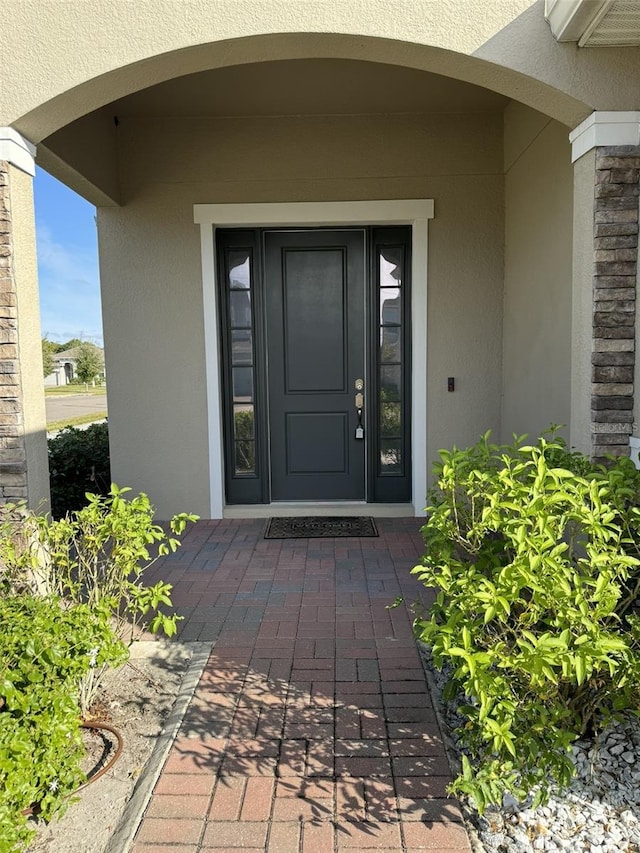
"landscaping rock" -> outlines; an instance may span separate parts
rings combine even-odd
[[[612,724],[594,740],[582,740],[575,743],[572,750],[572,759],[576,768],[576,775],[569,789],[563,794],[555,789],[548,803],[535,809],[519,803],[509,794],[504,795],[501,808],[489,807],[481,818],[468,802],[462,801],[465,818],[476,841],[475,850],[487,853],[533,853],[537,851],[583,853],[640,853],[640,721],[630,716]],[[454,730],[462,721],[453,708],[444,705],[440,694],[446,679],[442,674],[433,669],[427,651],[424,656],[436,702],[443,720],[449,730],[447,740],[454,771],[462,755]]]

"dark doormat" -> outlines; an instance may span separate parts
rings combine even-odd
[[[360,537],[377,537],[379,533],[372,517],[341,517],[302,516],[294,517],[270,518],[264,538],[269,539],[319,538]]]

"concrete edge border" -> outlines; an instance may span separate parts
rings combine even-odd
[[[125,853],[129,850],[148,804],[169,752],[183,720],[190,701],[200,680],[203,671],[213,648],[214,643],[195,642],[183,644],[192,650],[191,658],[172,707],[145,767],[105,848],[103,853]]]

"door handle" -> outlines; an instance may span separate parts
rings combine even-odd
[[[364,396],[362,392],[364,385],[363,380],[359,379],[355,381],[355,387],[357,392],[354,400],[357,413],[358,421],[355,431],[355,438],[359,440],[364,439],[364,427],[362,423],[362,417],[364,405]]]

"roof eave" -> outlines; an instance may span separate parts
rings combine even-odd
[[[558,42],[580,42],[585,34],[592,30],[597,21],[601,19],[611,4],[612,0],[545,0],[545,18],[549,24],[553,34]]]

